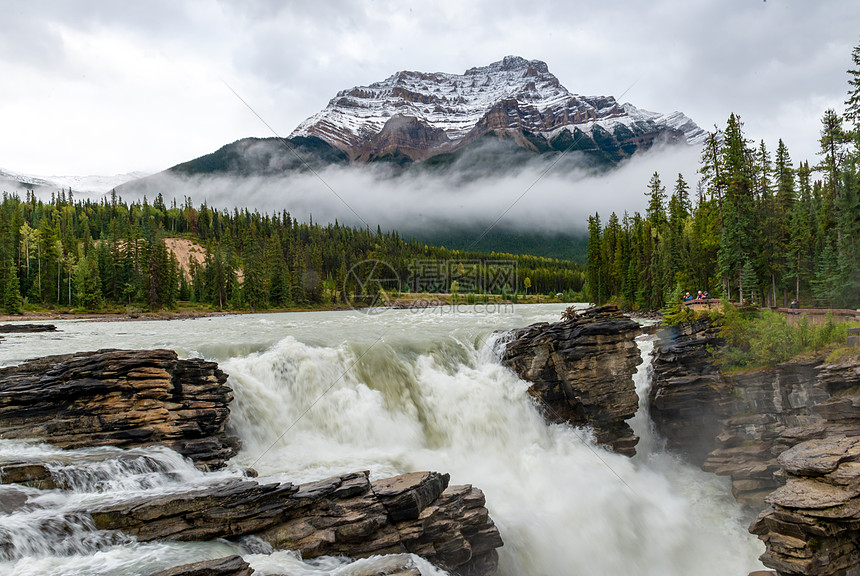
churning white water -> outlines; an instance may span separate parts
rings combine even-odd
[[[59,322],[60,332],[9,337],[0,350],[0,363],[8,364],[39,355],[110,347],[175,349],[183,356],[203,356],[221,363],[236,394],[230,422],[245,446],[232,464],[234,470],[252,465],[261,475],[300,483],[349,471],[370,470],[374,479],[420,469],[451,473],[451,483],[469,483],[484,489],[488,507],[506,543],[500,551],[500,573],[508,576],[569,574],[739,575],[761,568],[759,542],[745,530],[747,521],[723,480],[697,470],[663,451],[644,409],[631,422],[641,438],[636,458],[621,457],[593,444],[587,430],[546,424],[526,392],[528,385],[498,363],[499,330],[559,319],[563,305],[536,305],[502,309],[439,309],[390,311],[379,315],[345,312],[234,316],[170,322]],[[0,509],[0,574],[143,574],[177,564],[239,552],[262,574],[354,574],[369,565],[379,569],[392,559],[302,561],[293,554],[222,542],[204,544],[138,543],[117,536],[92,533],[86,517],[72,511],[145,492],[162,493],[212,481],[168,450],[88,450],[75,454],[13,442],[0,442],[0,462],[20,460],[27,451],[53,451],[54,474],[70,491],[64,492],[4,487],[0,501],[14,504]],[[646,361],[635,376],[640,398],[646,397],[651,375]],[[423,574],[442,574],[416,558]],[[639,346],[647,356],[653,343],[643,336]]]

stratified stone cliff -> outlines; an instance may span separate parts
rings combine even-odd
[[[781,485],[777,456],[788,448],[822,431],[823,419],[816,407],[843,390],[842,376],[834,376],[820,358],[807,358],[790,361],[769,369],[722,373],[715,361],[717,350],[725,344],[707,319],[694,323],[661,331],[653,353],[654,373],[649,398],[651,416],[657,429],[666,439],[668,448],[683,454],[707,471],[731,477],[734,494],[737,500],[755,509],[761,509],[768,494]]]
[[[634,339],[640,332],[639,324],[623,316],[615,305],[589,309],[567,320],[555,323],[541,323],[513,331],[502,355],[502,362],[513,369],[522,379],[533,382],[528,392],[540,402],[546,419],[551,422],[593,426],[597,440],[619,453],[633,456],[638,439],[626,421],[634,416],[638,407],[638,399],[632,377],[642,359]]]
[[[102,350],[97,352],[45,357],[14,366],[0,369],[0,438],[41,440],[63,448],[110,446],[126,448],[159,444],[167,446],[192,460],[202,468],[219,468],[237,452],[238,440],[225,434],[233,392],[226,384],[227,377],[215,363],[199,359],[179,360],[175,352],[167,350],[130,351],[124,350]]]
[[[834,392],[833,397],[812,408],[823,419],[808,428],[794,431],[790,438],[781,438],[785,443],[796,437],[808,438],[781,453],[778,458],[785,484],[767,497],[768,507],[751,526],[750,530],[765,542],[767,552],[761,557],[764,564],[775,569],[782,576],[857,576],[860,572],[860,364],[847,363],[820,367],[818,380]]]
[[[733,493],[738,501],[763,512],[749,529],[765,542],[767,550],[761,560],[781,576],[860,576],[860,383],[860,363],[825,364],[821,358],[805,358],[783,363],[773,368],[722,374],[713,355],[723,344],[715,328],[706,320],[662,332],[653,357],[654,376],[649,399],[652,417],[658,430],[666,437],[668,447],[686,455],[705,470],[731,477]]]

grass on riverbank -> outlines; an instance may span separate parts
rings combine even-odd
[[[813,324],[805,315],[795,324],[789,323],[785,315],[765,309],[739,309],[728,304],[721,309],[720,315],[713,318],[720,326],[720,334],[726,341],[727,346],[718,352],[722,363],[728,370],[770,367],[803,354],[824,354],[845,346],[849,328],[860,324],[855,322],[837,322],[829,315],[822,324]]]

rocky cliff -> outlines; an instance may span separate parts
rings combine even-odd
[[[227,376],[213,363],[200,359],[180,360],[174,352],[166,350],[136,351],[102,350],[97,352],[47,357],[0,369],[0,438],[41,440],[63,448],[102,446],[130,447],[163,444],[186,456],[203,468],[219,468],[236,453],[238,441],[225,433],[233,391],[226,384]]]
[[[654,373],[649,398],[651,416],[658,431],[666,438],[667,447],[683,454],[707,471],[731,477],[735,499],[755,509],[761,509],[768,494],[781,485],[777,458],[783,451],[813,435],[820,434],[824,420],[815,408],[843,390],[842,377],[834,375],[836,368],[825,366],[821,358],[796,359],[767,369],[721,373],[714,353],[724,344],[717,331],[706,319],[697,322],[661,331],[652,358]]]
[[[820,419],[811,425],[783,433],[779,440],[784,444],[793,444],[778,456],[779,477],[786,483],[766,498],[769,507],[751,524],[750,530],[765,542],[767,550],[761,560],[781,575],[824,576],[855,576],[860,574],[860,363],[843,363],[823,366],[818,370],[818,382],[832,393],[832,397],[814,406],[813,410]]]
[[[821,358],[801,358],[771,368],[721,374],[713,353],[724,344],[708,320],[662,331],[653,356],[654,375],[649,399],[652,418],[659,431],[666,437],[668,447],[686,455],[705,470],[730,477],[735,499],[757,510],[767,507],[749,529],[765,542],[767,550],[761,560],[782,576],[796,575],[857,576],[860,563],[860,392],[860,362],[848,361],[838,364],[825,364]]]
[[[502,354],[502,362],[511,368],[523,379],[533,383],[528,392],[538,400],[548,421],[593,426],[597,441],[610,446],[614,451],[633,456],[638,438],[625,421],[633,417],[638,407],[638,399],[632,377],[642,358],[634,339],[640,332],[639,324],[623,316],[616,306],[604,306],[590,309],[561,322],[537,324],[511,332]]]

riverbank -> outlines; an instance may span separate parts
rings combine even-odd
[[[565,303],[562,299],[544,295],[535,295],[521,296],[515,301],[496,295],[479,296],[459,295],[431,293],[405,293],[398,296],[385,299],[366,306],[358,306],[348,303],[307,305],[259,310],[213,310],[206,307],[183,302],[174,310],[149,311],[133,307],[120,309],[89,311],[81,311],[74,309],[30,310],[18,315],[0,314],[0,323],[66,320],[78,320],[98,322],[123,321],[170,320],[251,314],[256,313],[284,313],[334,311],[362,308],[387,308],[402,309],[440,306],[481,304],[500,305],[551,303]]]

